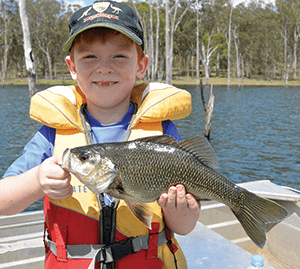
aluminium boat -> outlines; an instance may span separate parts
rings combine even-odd
[[[198,268],[214,269],[239,268],[244,269],[250,266],[252,254],[260,254],[264,256],[265,264],[265,268],[287,269],[300,268],[300,191],[279,186],[269,181],[263,180],[240,184],[239,185],[261,196],[275,201],[285,207],[289,213],[288,217],[267,232],[267,241],[265,246],[262,250],[255,246],[246,234],[238,221],[228,207],[215,201],[202,201],[200,218],[195,229],[188,236],[183,236],[175,235],[181,246],[187,259],[189,269]],[[43,210],[29,212],[25,212],[11,216],[0,216],[0,269],[14,269],[18,268],[27,269],[43,268],[44,260],[43,229],[44,231]]]

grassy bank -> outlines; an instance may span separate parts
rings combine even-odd
[[[241,80],[241,86],[286,86],[285,81],[281,80],[269,80],[267,81],[260,78],[256,78],[252,79],[245,79]],[[77,84],[71,79],[67,79],[63,80],[59,79],[50,80],[42,79],[37,79],[37,85],[70,85]],[[175,77],[172,82],[172,84],[177,85],[197,85],[197,80],[195,79],[183,77]],[[219,78],[213,77],[209,79],[209,84],[217,85],[222,86],[227,86],[227,78]],[[6,81],[5,85],[27,85],[28,83],[27,79],[23,79],[21,80],[10,80]],[[300,78],[296,80],[293,79],[288,82],[287,86],[300,86]],[[231,86],[238,86],[238,79],[233,78],[229,81]],[[205,78],[201,78],[204,86],[206,83]]]
[[[68,79],[64,80],[58,79],[49,80],[45,79],[39,79],[36,81],[37,85],[50,85],[48,86],[55,85],[73,85],[77,83],[72,80],[73,79]],[[5,85],[28,85],[28,80],[26,79],[19,79],[17,80],[9,80],[5,82]]]
[[[286,85],[285,81],[279,80],[265,80],[257,78],[253,79],[244,79],[240,81],[241,86],[286,86]],[[172,83],[176,85],[195,85],[197,84],[197,80],[195,79],[179,78],[178,79],[174,79]],[[209,84],[211,84],[221,86],[227,86],[228,81],[227,78],[219,78],[213,77],[209,79]],[[297,80],[293,80],[289,81],[287,85],[290,86],[300,86],[300,78]],[[238,79],[233,77],[230,81],[230,85],[233,86],[238,86]],[[205,78],[202,78],[202,82],[205,86],[206,82]]]

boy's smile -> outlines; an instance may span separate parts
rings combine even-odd
[[[114,84],[116,82],[98,82],[99,86],[110,86]]]
[[[137,49],[134,43],[122,33],[116,35],[112,35],[103,43],[96,37],[91,43],[87,44],[83,41],[76,44],[74,48],[74,57],[73,62],[68,56],[66,59],[68,65],[73,79],[77,82],[87,99],[87,105],[89,113],[103,124],[107,124],[121,120],[129,108],[131,91],[135,83],[135,79],[141,79],[145,74],[148,64],[148,59],[146,55],[139,63]],[[110,114],[110,117],[103,118],[102,116]]]

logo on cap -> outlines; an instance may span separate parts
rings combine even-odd
[[[82,15],[77,21],[78,21],[84,17],[88,16],[92,8],[99,14],[95,15],[94,15],[84,19],[84,23],[85,22],[89,20],[93,20],[94,18],[101,17],[113,18],[118,19],[118,17],[113,15],[106,14],[102,13],[107,10],[109,6],[110,6],[113,11],[111,12],[114,13],[119,14],[122,9],[115,7],[109,2],[103,2],[99,3],[94,3],[89,9],[85,11]]]
[[[93,9],[100,13],[104,12],[109,6],[111,4],[108,2],[102,2],[100,3],[95,3],[92,5]]]

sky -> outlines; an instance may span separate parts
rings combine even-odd
[[[242,2],[247,2],[247,0],[233,0],[235,6]],[[269,3],[273,3],[274,5],[275,1],[276,0],[263,0],[266,4]]]
[[[80,6],[85,6],[90,5],[95,1],[93,0],[68,0],[65,2],[72,2],[70,3],[77,4],[75,3],[82,5]],[[249,0],[233,0],[234,4],[235,5],[236,5],[242,2],[246,2]],[[265,3],[275,3],[275,0],[264,0]],[[119,0],[115,0],[117,1]]]
[[[96,0],[67,0],[64,2],[69,2],[74,4],[78,4],[82,6],[87,6],[93,4],[93,2]],[[117,1],[119,0],[114,0]]]

